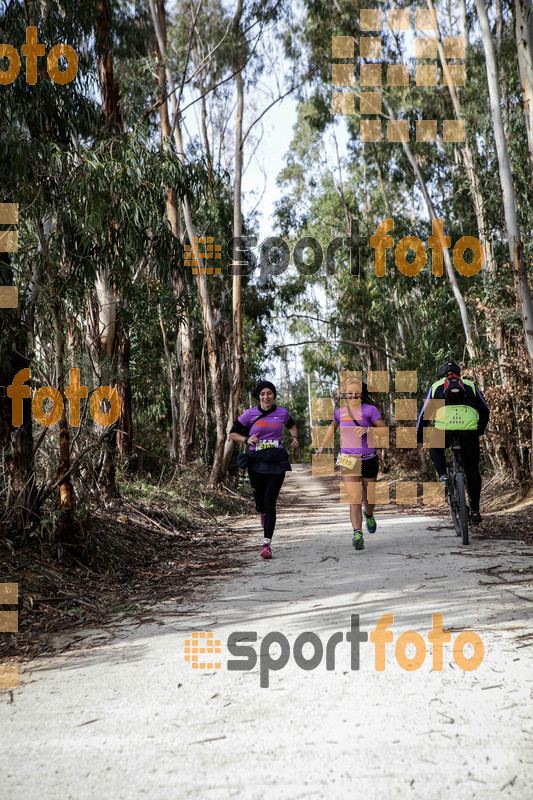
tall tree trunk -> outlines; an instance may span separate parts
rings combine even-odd
[[[523,99],[524,112],[526,124],[531,172],[533,182],[533,10],[530,0],[514,0],[514,12],[515,34],[518,56],[519,73]]]
[[[59,434],[59,460],[57,473],[59,504],[61,512],[60,526],[62,542],[71,543],[75,542],[73,522],[72,484],[69,472],[70,466],[70,437],[66,409],[67,405],[64,401],[63,410],[58,424]],[[62,323],[60,302],[57,291],[57,281],[55,272],[51,263],[48,258],[48,274],[50,298],[54,323],[55,353],[55,368],[57,389],[64,398],[65,376],[65,342]]]
[[[177,336],[177,354],[181,377],[179,392],[179,451],[175,456],[182,465],[192,460],[198,404],[197,377],[197,362],[194,351],[193,332],[185,277],[179,271],[173,282],[173,290],[179,301],[179,317]],[[181,231],[179,205],[174,188],[166,187],[166,204],[167,216],[174,236],[181,241]],[[171,134],[171,129],[168,110],[168,104],[166,100],[159,105],[162,143],[164,147]],[[156,53],[158,61],[158,77],[162,99],[166,96],[167,88],[166,73],[161,61],[159,46]],[[166,44],[166,22],[164,0],[158,0],[158,10],[163,38]]]
[[[117,321],[115,292],[111,283],[108,266],[104,266],[98,271],[95,288],[95,298],[97,305],[97,316],[98,314],[97,326],[96,351],[106,358],[111,361],[115,348]]]
[[[242,189],[243,145],[242,136],[244,101],[244,84],[238,53],[234,61],[234,67],[237,90],[237,104],[235,134],[235,169],[233,199],[233,233],[234,241],[232,258],[234,266],[232,303],[233,321],[233,350],[231,364],[231,377],[230,396],[226,443],[225,447],[223,465],[223,474],[227,472],[234,444],[233,440],[229,438],[229,432],[236,417],[244,386],[244,360],[243,337],[242,302],[242,278],[240,272],[238,246],[235,240],[242,236],[243,229],[242,218]]]
[[[118,457],[122,462],[131,454],[133,443],[133,434],[130,378],[130,349],[129,330],[123,318],[115,329],[115,335],[112,340],[110,335],[105,345],[109,356],[111,351],[118,370],[116,386],[121,402],[121,414],[116,426],[116,432],[106,441],[103,463],[100,475],[102,482],[107,483],[106,492],[110,498],[117,495],[115,461]],[[95,49],[98,57],[100,81],[103,98],[103,111],[110,135],[120,135],[123,131],[123,120],[120,106],[118,86],[114,78],[112,47],[112,17],[111,0],[98,0],[98,12],[95,22]],[[108,275],[98,275],[105,287],[106,294],[114,293],[113,301],[118,302],[117,291],[110,286]]]
[[[509,105],[507,89],[505,82],[505,67],[502,61],[501,52],[504,29],[504,21],[502,4],[502,0],[495,0],[496,24],[496,45],[497,59],[499,66],[499,84],[501,88],[501,106],[505,135],[508,136],[509,128]]]
[[[176,345],[181,377],[179,393],[179,406],[180,410],[179,419],[179,458],[180,464],[186,464],[192,460],[194,451],[198,406],[198,363],[195,355],[192,324],[188,305],[184,303],[180,312],[184,315],[180,318]],[[177,296],[182,298],[186,298],[186,282],[181,274],[174,282],[174,290]]]
[[[209,373],[216,427],[216,441],[214,457],[210,477],[210,485],[217,485],[221,480],[225,437],[225,420],[220,363],[211,304],[207,288],[207,277],[205,273],[205,263],[203,258],[198,257],[199,270],[196,276],[202,316],[203,326],[207,345]],[[176,95],[176,89],[170,68],[166,66],[167,81],[170,92],[173,121],[174,138],[179,159],[184,165],[185,157]],[[150,7],[160,51],[163,59],[166,58],[166,43],[163,38],[162,29],[154,0],[149,0]],[[193,221],[190,205],[187,196],[183,201],[183,212],[187,233],[191,244],[197,235]]]
[[[375,143],[372,143],[372,148],[377,171],[379,185],[382,196],[384,203],[385,210],[388,217],[391,217],[391,213],[389,201],[388,196],[386,192],[383,180],[382,168],[381,163],[381,157],[379,153]],[[366,191],[365,193],[365,202],[366,200]],[[363,153],[364,151],[364,143],[363,145]]]
[[[113,60],[111,46],[111,32],[112,16],[110,0],[98,0],[98,12],[95,22],[95,48],[99,58],[99,71],[100,81],[103,97],[103,109],[106,122],[109,126],[111,134],[119,134],[122,130],[122,121],[120,112],[118,87],[114,79]]]
[[[204,140],[208,170],[208,181],[210,192],[212,191],[213,177],[213,170],[211,150],[209,140],[206,121],[207,117],[206,99],[204,94],[201,99],[201,110],[202,132]]]

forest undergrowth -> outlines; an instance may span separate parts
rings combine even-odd
[[[248,488],[239,481],[234,489],[222,485],[215,489],[208,489],[208,469],[191,465],[179,475],[128,479],[124,477],[119,482],[120,497],[110,504],[80,508],[77,519],[83,545],[60,545],[47,527],[32,532],[24,542],[15,546],[8,538],[0,540],[3,582],[15,582],[24,588],[19,597],[19,633],[4,634],[0,643],[0,656],[4,661],[12,657],[18,660],[57,652],[74,646],[75,638],[69,637],[69,643],[54,641],[54,634],[81,631],[88,627],[112,625],[125,616],[143,619],[151,607],[164,601],[190,599],[196,587],[211,576],[222,576],[242,563],[239,536],[231,531],[231,517],[252,512]]]

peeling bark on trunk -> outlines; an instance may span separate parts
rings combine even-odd
[[[178,362],[181,374],[179,397],[180,412],[179,417],[179,460],[182,465],[190,462],[193,456],[195,431],[198,403],[197,380],[197,364],[194,349],[192,321],[187,296],[187,286],[184,278],[179,272],[173,283],[174,293],[180,300],[185,301],[180,304],[180,318],[177,335]],[[180,225],[178,201],[173,189],[168,187],[166,195],[167,215],[173,232],[176,237],[180,239]]]
[[[499,84],[501,88],[501,107],[505,133],[507,138],[509,134],[509,103],[507,91],[505,84],[505,68],[501,58],[501,49],[503,37],[504,25],[504,21],[502,5],[502,0],[495,0],[496,22],[496,34],[497,50],[499,65]]]
[[[115,294],[110,279],[108,267],[104,267],[98,272],[95,289],[97,305],[98,325],[98,333],[97,350],[111,360],[114,350],[116,330],[116,303]]]

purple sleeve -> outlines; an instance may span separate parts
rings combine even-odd
[[[254,409],[247,409],[239,418],[238,416],[238,421],[246,427],[250,426],[250,415],[253,410]]]
[[[333,421],[340,425],[340,409],[337,409],[334,413]]]
[[[381,419],[381,416],[379,411],[376,406],[372,406],[372,409],[370,413],[370,417],[372,422],[377,421],[375,420]]]

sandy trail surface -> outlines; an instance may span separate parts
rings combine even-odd
[[[82,798],[280,798],[286,800],[301,798],[446,798],[531,798],[533,794],[533,587],[526,571],[533,565],[532,550],[519,542],[483,541],[474,528],[469,548],[462,546],[445,518],[376,512],[378,532],[365,536],[366,549],[359,553],[352,548],[347,506],[339,505],[337,492],[311,477],[309,467],[297,464],[285,483],[271,562],[259,559],[261,537],[257,519],[237,520],[234,527],[247,554],[247,565],[210,584],[185,604],[154,607],[152,623],[125,622],[110,634],[95,629],[92,646],[59,656],[34,660],[21,668],[19,689],[0,695],[2,797],[12,800]],[[385,670],[375,670],[376,645],[370,640],[359,643],[359,669],[354,668],[356,646],[345,639],[356,614],[362,631],[370,634],[384,614],[393,614],[393,641],[385,644]],[[473,630],[483,640],[484,656],[479,668],[466,672],[454,661],[453,642],[462,630]],[[212,632],[222,651],[210,657],[214,666],[196,669],[185,658],[185,644],[195,632]],[[396,658],[396,642],[406,630],[420,634],[428,652],[417,670],[404,670]],[[433,650],[428,638],[435,614],[442,614],[445,629],[451,631],[451,643],[444,643],[442,670],[433,669]],[[227,644],[231,634],[239,647],[247,633],[251,651],[230,654]],[[416,645],[408,644],[398,657],[413,658]],[[467,643],[463,657],[470,658],[475,650]],[[423,647],[417,638],[416,654],[423,658]]]

